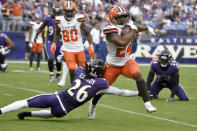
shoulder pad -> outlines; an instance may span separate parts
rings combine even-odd
[[[77,21],[80,22],[86,21],[86,17],[82,14],[76,14]]]
[[[106,26],[103,30],[104,35],[105,34],[112,33],[118,33],[118,28],[116,26],[112,25],[110,25]]]
[[[50,19],[50,15],[46,15],[48,16],[45,16],[44,21],[48,21],[46,20]]]
[[[54,23],[55,22],[57,24],[59,24],[63,16],[59,16],[55,17]]]
[[[171,66],[173,66],[177,68],[178,70],[180,66],[178,62],[174,60],[171,61]]]

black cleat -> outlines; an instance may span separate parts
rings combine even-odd
[[[25,117],[30,116],[31,116],[31,112],[19,112],[17,115],[18,119],[23,120],[24,120]]]
[[[0,110],[0,114],[2,114],[1,108]]]

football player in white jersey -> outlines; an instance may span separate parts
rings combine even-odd
[[[35,36],[36,38],[36,33],[40,26],[42,25],[41,18],[40,14],[36,14],[38,13],[34,14],[34,17],[35,21],[32,21],[30,22],[29,37],[30,42],[29,45],[31,49],[30,62],[30,71],[33,71],[33,65],[32,67],[33,61],[34,53],[37,52],[37,68],[38,72],[40,70],[40,66],[41,52],[42,52],[44,39],[42,38],[44,38],[43,33],[40,33],[37,38],[36,41],[37,42],[34,42]]]
[[[63,15],[61,16],[56,17],[55,22],[57,26],[54,36],[53,43],[51,47],[51,52],[54,53],[56,49],[56,44],[59,38],[60,32],[62,35],[62,45],[61,50],[65,51],[64,52],[64,58],[70,72],[71,84],[75,76],[75,73],[76,65],[79,66],[85,66],[85,61],[86,61],[84,49],[84,46],[82,42],[82,32],[90,44],[89,49],[89,53],[90,57],[93,56],[94,52],[93,43],[92,38],[90,34],[90,28],[85,24],[85,20],[86,20],[85,16],[81,14],[77,14],[77,9],[75,3],[72,1],[65,1],[62,7],[63,9]]]
[[[105,27],[103,31],[106,37],[106,41],[108,52],[106,60],[107,68],[104,74],[104,78],[108,80],[110,86],[111,85],[112,85],[114,81],[118,78],[119,75],[122,75],[128,78],[131,78],[135,80],[138,88],[139,94],[143,99],[145,107],[148,112],[152,112],[156,111],[156,108],[152,106],[149,100],[148,94],[147,91],[146,83],[141,73],[138,65],[135,60],[131,57],[131,49],[133,41],[133,37],[136,33],[147,30],[151,33],[155,35],[154,30],[150,27],[148,26],[136,25],[132,21],[127,19],[127,13],[125,9],[117,6],[111,9],[109,13],[109,19],[111,23],[111,24]],[[97,102],[100,97],[95,97],[95,98],[91,104],[90,103],[88,114],[90,119],[93,119],[94,117],[96,105]],[[130,30],[122,36],[122,30],[124,26],[128,26]]]

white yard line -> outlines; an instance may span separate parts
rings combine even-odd
[[[6,63],[22,63],[29,64],[29,61],[17,60],[7,60]],[[180,67],[195,67],[193,68],[197,67],[197,64],[180,64]],[[142,66],[150,66],[150,64],[145,64],[144,65],[143,63],[138,65]],[[41,64],[47,64],[47,62],[45,61],[41,61]]]
[[[123,109],[108,105],[102,104],[98,104],[98,105],[103,107],[106,108],[118,111],[127,113],[132,114],[133,114],[146,117],[160,120],[165,121],[172,122],[170,123],[175,123],[181,125],[185,125],[185,126],[197,128],[197,125],[191,124],[186,122],[182,122],[169,119],[161,117],[159,117],[151,115],[141,113],[135,112],[128,110]],[[33,92],[38,93],[42,93],[46,94],[47,92],[40,91],[38,90],[23,88],[10,85],[6,84],[0,84],[0,87],[12,88],[22,90]]]

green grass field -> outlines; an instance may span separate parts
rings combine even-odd
[[[170,95],[170,90],[164,89],[159,95],[159,99],[152,100],[152,104],[159,110],[154,113],[146,113],[142,99],[138,97],[125,97],[108,95],[104,95],[97,107],[95,120],[89,120],[87,115],[88,103],[78,108],[71,112],[66,116],[61,118],[44,119],[38,118],[28,118],[22,121],[17,119],[16,114],[21,111],[30,110],[37,110],[35,109],[22,109],[18,111],[12,112],[6,114],[0,115],[0,131],[63,131],[61,130],[70,131],[140,131],[152,131],[150,130],[159,131],[197,131],[197,86],[196,88],[197,80],[197,68],[185,67],[181,67],[180,72],[180,83],[186,91],[191,101],[185,102],[179,101],[177,97],[175,97],[175,101],[171,103],[164,102]],[[49,83],[49,77],[46,64],[41,64],[42,71],[40,72],[35,71],[31,72],[29,71],[28,64],[10,63],[6,73],[0,73],[0,107],[4,106],[18,100],[24,99],[41,93],[56,92],[54,91],[65,89],[57,86],[57,83]],[[138,90],[137,89],[134,81],[121,76],[114,84],[114,86],[124,89]],[[146,79],[148,73],[149,67],[141,66],[141,71]],[[69,83],[69,77],[66,82]]]

